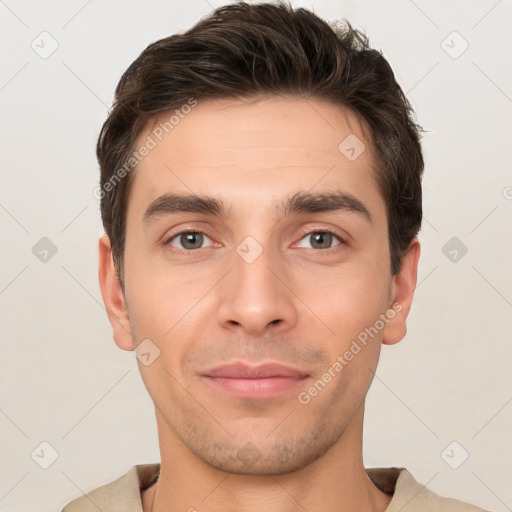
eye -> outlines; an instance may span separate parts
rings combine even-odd
[[[199,231],[190,230],[186,231],[182,231],[171,236],[165,243],[178,249],[190,252],[199,249],[212,246],[212,240],[205,234]],[[302,236],[301,241],[310,238],[309,245],[304,246],[299,243],[298,246],[312,249],[327,250],[335,247],[344,243],[343,239],[332,231],[326,230],[318,230],[307,233]],[[203,246],[204,242],[209,242],[207,246]]]
[[[311,237],[311,241],[308,248],[324,250],[329,249],[342,244],[343,240],[339,236],[332,232],[327,230],[318,230],[305,234],[301,240],[308,239],[306,238]],[[335,241],[339,242],[333,245],[332,245]]]
[[[188,251],[203,248],[202,246],[205,240],[205,239],[211,241],[209,237],[203,233],[198,231],[183,231],[173,235],[173,236],[168,239],[166,243],[176,248]],[[211,242],[208,246],[212,246]]]

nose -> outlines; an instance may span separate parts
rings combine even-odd
[[[263,335],[268,329],[283,331],[294,327],[297,322],[297,304],[298,300],[293,293],[290,273],[274,253],[264,250],[254,261],[243,257],[243,252],[233,254],[233,268],[221,283],[217,290],[218,298],[218,305],[217,314],[219,323],[223,328],[243,330],[247,334],[258,336]]]

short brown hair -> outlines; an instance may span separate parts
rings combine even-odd
[[[116,89],[113,107],[101,130],[97,145],[97,156],[101,171],[101,211],[104,228],[111,240],[114,262],[123,285],[123,255],[125,243],[127,202],[133,177],[129,171],[136,165],[127,166],[137,139],[149,121],[195,100],[231,98],[246,99],[272,95],[295,95],[326,100],[354,111],[369,128],[376,169],[376,179],[387,208],[392,275],[400,270],[402,258],[421,226],[422,214],[421,178],[424,164],[420,144],[420,128],[413,120],[412,108],[396,81],[390,65],[380,52],[371,48],[365,34],[355,29],[345,20],[328,23],[310,11],[283,3],[267,3],[253,4],[239,2],[218,8],[187,31],[164,38],[149,45],[123,74]]]

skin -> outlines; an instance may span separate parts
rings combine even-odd
[[[362,459],[362,432],[365,396],[373,378],[382,344],[393,344],[403,339],[416,281],[420,246],[414,238],[397,275],[391,276],[385,204],[374,177],[371,144],[363,124],[353,112],[325,101],[277,96],[251,102],[236,100],[202,101],[138,164],[128,205],[125,255],[125,295],[121,288],[113,262],[108,235],[99,240],[99,275],[102,294],[118,347],[132,351],[146,338],[159,348],[160,354],[148,367],[137,360],[146,387],[154,403],[161,454],[160,481],[142,493],[143,511],[221,511],[384,511],[392,498],[378,490],[367,476]],[[270,399],[235,398],[199,375],[204,369],[229,361],[276,361],[298,368],[309,376],[296,387]],[[351,210],[280,215],[274,205],[297,192],[331,192],[336,190],[352,194],[368,208],[374,222]],[[226,217],[184,212],[161,215],[145,226],[144,213],[153,200],[168,192],[216,196],[229,206]],[[299,403],[297,393],[308,389],[349,347],[358,334],[374,324],[394,303],[402,307],[352,360],[306,405]],[[367,147],[355,161],[349,161],[337,148],[349,134],[355,134]],[[264,249],[260,256],[248,264],[235,249],[249,235]],[[174,235],[195,228],[206,234],[192,250],[184,237]],[[320,249],[314,234],[333,228],[337,234]],[[149,125],[139,138],[141,145],[154,127]]]

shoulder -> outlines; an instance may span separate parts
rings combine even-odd
[[[432,511],[441,512],[488,512],[483,509],[465,502],[450,498],[440,496],[431,491],[425,486],[416,481],[412,475],[406,469],[402,468],[399,475],[392,500],[386,512],[423,512],[428,512]]]
[[[98,512],[98,510],[103,510],[111,512],[142,512],[141,495],[141,488],[145,487],[148,482],[159,469],[159,464],[144,464],[134,466],[125,474],[113,481],[90,491],[68,503],[60,512]]]

